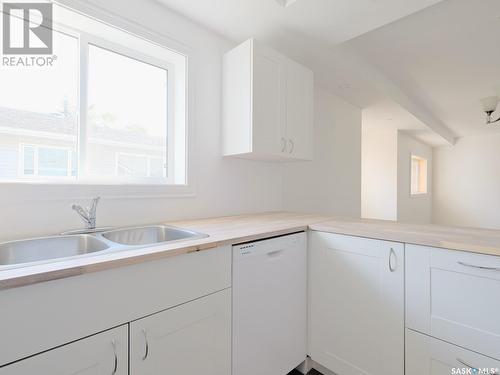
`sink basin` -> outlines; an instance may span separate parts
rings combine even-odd
[[[101,235],[108,240],[119,244],[132,246],[143,245],[150,245],[176,241],[188,240],[198,239],[208,237],[208,235],[184,229],[166,226],[164,225],[155,225],[151,226],[137,227],[119,229],[102,232]]]
[[[91,235],[83,234],[81,235],[47,237],[7,242],[0,244],[0,266],[17,265],[27,263],[43,261],[76,256],[107,250],[110,247],[105,242]]]

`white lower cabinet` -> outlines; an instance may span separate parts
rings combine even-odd
[[[319,232],[310,232],[309,239],[309,329],[309,349],[312,360],[339,375],[402,375],[404,371],[404,244]]]
[[[407,327],[411,329],[500,360],[500,257],[414,245],[406,245],[406,297]]]
[[[137,375],[177,374],[181,375],[231,375],[231,293],[230,288],[222,291],[185,304],[130,323],[130,375]]]
[[[57,348],[31,357],[21,361],[0,368],[0,375],[29,375],[33,374],[40,375],[128,375],[128,327],[125,325]]]
[[[491,358],[459,347],[429,336],[418,333],[411,330],[407,330],[406,337],[406,370],[405,375],[442,375],[465,374],[477,375],[482,374],[500,374],[500,362]]]

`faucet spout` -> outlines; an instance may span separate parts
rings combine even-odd
[[[72,209],[78,214],[85,224],[87,229],[91,230],[96,228],[96,216],[97,206],[101,197],[97,197],[92,200],[90,207],[86,209],[79,205],[75,204],[72,205]]]

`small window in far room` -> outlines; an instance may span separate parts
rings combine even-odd
[[[427,175],[428,171],[427,164],[427,159],[418,156],[412,155],[411,158],[411,195],[416,195],[427,194],[427,190],[428,180]]]

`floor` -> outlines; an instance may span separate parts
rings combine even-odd
[[[313,369],[314,370],[312,370],[307,374],[310,375],[322,375],[321,373]],[[291,372],[287,375],[302,375],[299,371],[295,370]]]

